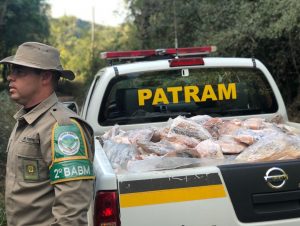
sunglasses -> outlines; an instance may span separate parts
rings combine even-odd
[[[9,65],[8,68],[7,75],[26,76],[25,75],[34,73],[35,74],[39,74],[43,71],[42,70],[33,68],[27,67],[16,65]]]

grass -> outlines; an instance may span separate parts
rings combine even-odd
[[[5,213],[4,198],[4,196],[1,192],[0,194],[0,226],[5,226],[7,225]]]

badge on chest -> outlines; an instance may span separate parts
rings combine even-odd
[[[23,166],[24,178],[26,180],[38,180],[39,178],[38,161],[39,160],[36,160],[22,159]]]

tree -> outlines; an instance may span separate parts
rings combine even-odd
[[[34,41],[47,42],[47,38],[49,34],[49,26],[48,21],[49,5],[43,0],[17,0],[13,1],[9,0],[3,0],[0,4],[0,55],[1,59],[7,56],[12,54],[17,46],[26,41]],[[2,73],[3,80],[5,81],[4,73]]]
[[[165,48],[173,46],[175,28],[174,21],[176,19],[178,39],[179,47],[206,45],[216,44],[218,48],[217,55],[224,56],[255,57],[265,63],[273,75],[283,94],[285,100],[287,104],[292,103],[297,95],[300,95],[300,67],[297,61],[300,56],[300,36],[299,32],[300,10],[300,1],[296,0],[226,0],[222,1],[214,0],[209,1],[201,0],[187,0],[183,1],[177,0],[126,0],[129,8],[131,19],[136,28],[136,35],[141,41],[140,47],[145,48]],[[175,14],[173,8],[174,3],[176,7]]]

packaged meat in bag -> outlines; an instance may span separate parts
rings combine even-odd
[[[196,149],[192,148],[184,148],[186,149],[181,149],[180,151],[180,149],[173,151],[169,152],[165,155],[163,156],[166,157],[173,157],[190,158],[201,158],[200,154],[199,153]]]
[[[128,131],[128,138],[131,144],[137,144],[138,141],[147,142],[149,142],[151,140],[154,133],[154,129],[135,129],[137,130],[132,130]]]
[[[128,138],[128,134],[127,132],[120,129],[119,125],[115,125],[109,130],[101,136],[101,137],[103,141],[108,140],[109,140],[113,141],[117,143],[121,143],[130,144],[130,142]]]
[[[255,130],[243,128],[237,130],[233,136],[235,140],[248,145],[252,145],[253,144],[257,141],[261,139],[266,136],[268,136],[272,134],[279,134],[277,133],[281,131],[279,129],[273,126],[274,127],[269,127],[259,130]]]
[[[126,132],[122,130],[121,130],[119,126],[120,125],[114,125],[112,128],[104,133],[101,138],[104,140],[111,139],[116,136],[120,134],[122,134]]]
[[[207,139],[207,140],[200,142],[195,148],[195,149],[199,154],[201,159],[202,158],[221,159],[224,159],[224,156],[222,152],[221,146],[216,142],[210,139]]]
[[[242,125],[244,125],[242,126],[250,129],[257,130],[264,128],[264,125],[265,119],[261,118],[251,118],[244,120]]]
[[[223,153],[226,154],[238,154],[242,152],[247,146],[244,144],[235,140],[233,136],[225,135],[221,137],[220,138],[220,139],[216,141],[221,147]]]
[[[168,135],[169,136],[172,134],[179,134],[195,138],[201,141],[212,138],[211,134],[202,126],[191,120],[188,120],[180,116],[172,120],[172,121]]]
[[[223,123],[223,120],[220,118],[212,118],[208,119],[206,122],[205,121],[203,125],[205,129],[207,129],[214,139],[218,139],[219,135],[219,131],[218,131],[220,127]]]
[[[191,120],[201,125],[205,125],[203,124],[207,122],[207,121],[212,119],[212,117],[208,115],[196,115],[198,116],[194,116],[188,119]]]
[[[220,124],[218,126],[218,130],[219,136],[228,135],[234,135],[241,127],[241,121],[236,119],[232,119],[234,120],[225,120]]]
[[[166,154],[172,151],[178,151],[183,150],[187,147],[184,145],[178,144],[170,142],[166,140],[162,140],[158,142],[154,142],[148,141],[150,142],[138,140],[140,141],[137,141],[137,145],[140,149],[141,147],[145,153],[154,154],[161,156]]]
[[[123,168],[121,169],[126,169],[128,161],[134,159],[138,155],[138,151],[137,150],[133,145],[129,144],[118,143],[111,140],[105,140],[104,143],[103,148],[106,154],[114,169]]]
[[[237,156],[236,160],[241,161],[253,162],[266,161],[270,161],[288,159],[295,159],[300,158],[300,138],[295,136],[289,136],[283,133],[279,133],[275,134],[272,134],[268,136],[265,136],[255,143],[244,150],[241,154]]]
[[[298,136],[296,135],[300,136],[300,129],[296,128],[297,127],[290,126],[283,124],[279,124],[277,125],[276,125],[280,130],[289,135],[293,135]]]
[[[187,147],[192,148],[196,147],[200,142],[200,141],[195,138],[183,135],[177,134],[170,134],[164,137],[163,136],[163,140],[165,140],[169,141],[173,143],[176,143],[187,146]]]

